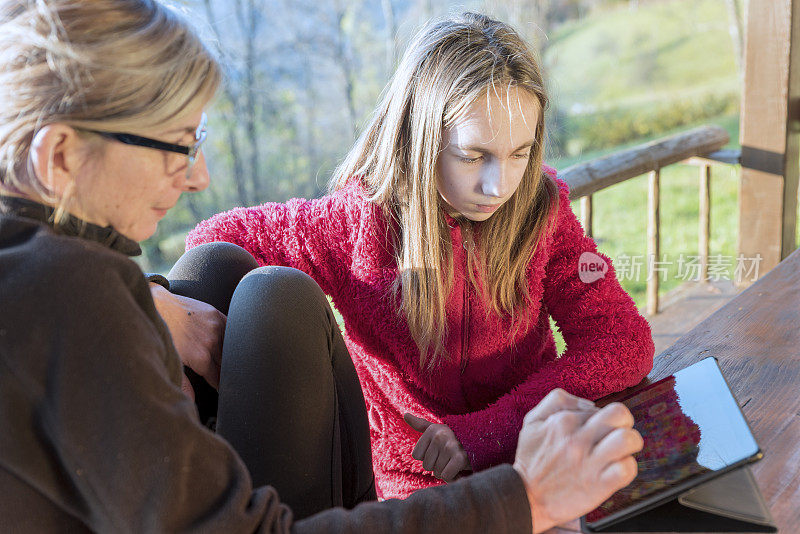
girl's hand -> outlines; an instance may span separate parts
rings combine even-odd
[[[423,462],[423,468],[427,471],[432,471],[435,477],[449,483],[459,478],[462,473],[471,471],[471,467],[466,453],[453,432],[449,427],[443,424],[436,424],[406,412],[404,416],[405,422],[415,430],[423,433],[412,452],[412,458]]]

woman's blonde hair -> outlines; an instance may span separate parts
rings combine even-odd
[[[475,252],[468,247],[468,280],[488,298],[495,312],[519,326],[530,298],[525,269],[558,204],[557,184],[541,171],[544,149],[544,115],[548,102],[540,70],[532,51],[510,26],[480,14],[468,13],[434,23],[421,31],[411,44],[385,91],[372,119],[332,178],[331,190],[342,188],[351,180],[359,178],[372,200],[398,221],[399,233],[395,254],[399,269],[395,290],[399,287],[402,300],[400,307],[420,352],[420,365],[432,369],[445,355],[443,345],[446,323],[446,300],[453,286],[453,259],[449,228],[439,201],[436,170],[443,128],[448,128],[477,98],[514,87],[527,91],[539,103],[539,116],[529,162],[517,192],[491,217],[480,225]],[[471,223],[460,220],[470,243]]]
[[[125,132],[157,127],[193,111],[192,107],[209,101],[221,82],[222,72],[216,59],[193,30],[177,12],[152,0],[0,0],[0,191],[61,203],[36,178],[29,161],[31,143],[37,131],[47,124],[65,123],[78,128]]]

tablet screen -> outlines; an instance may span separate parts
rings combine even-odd
[[[643,435],[644,449],[635,456],[638,463],[638,474],[633,483],[616,493],[598,508],[585,517],[590,524],[611,517],[636,505],[657,500],[672,488],[710,471],[723,471],[731,466],[750,459],[759,454],[759,448],[735,399],[729,389],[714,358],[706,358],[622,400],[634,415],[634,427]]]

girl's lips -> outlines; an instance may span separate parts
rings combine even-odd
[[[484,213],[491,213],[498,209],[502,204],[486,205],[482,205],[478,204],[477,206],[476,204],[477,210],[478,211]]]
[[[162,217],[166,216],[166,215],[169,210],[167,207],[167,209],[157,208],[153,208],[153,210],[158,216]]]

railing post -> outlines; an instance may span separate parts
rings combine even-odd
[[[592,226],[593,222],[592,205],[592,195],[582,196],[580,200],[581,212],[581,218],[584,229],[587,236],[592,237],[593,235],[593,230]]]
[[[648,225],[647,229],[648,243],[648,273],[646,294],[647,298],[646,308],[647,314],[652,316],[658,314],[659,300],[658,292],[659,288],[658,272],[655,268],[655,264],[659,260],[660,252],[660,169],[649,172],[648,213]]]
[[[698,247],[700,259],[700,281],[704,282],[708,281],[709,243],[710,239],[710,188],[711,166],[706,164],[700,166],[699,193],[699,236]]]

